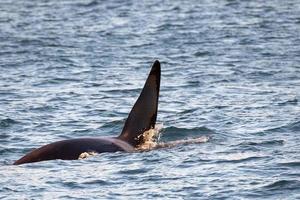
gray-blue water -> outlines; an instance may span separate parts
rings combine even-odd
[[[300,199],[300,4],[298,0],[249,1],[229,0],[173,1],[74,1],[70,0],[56,1],[2,0],[0,6],[0,199],[168,199]],[[106,153],[83,160],[67,161],[57,160],[17,166],[11,166],[14,161],[35,148],[48,143],[68,138],[119,135],[127,115],[140,92],[154,59],[162,61],[162,77],[158,121],[164,124],[161,141],[169,141],[206,136],[212,137],[207,143],[185,145],[139,153]]]

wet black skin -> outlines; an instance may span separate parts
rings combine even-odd
[[[31,152],[15,162],[15,165],[26,163],[43,161],[48,160],[60,159],[67,160],[73,160],[78,159],[81,153],[86,152],[95,152],[99,153],[108,152],[115,152],[120,151],[133,152],[135,147],[121,140],[114,138],[79,138],[77,139],[73,139],[60,141],[49,144],[41,147]]]
[[[56,159],[71,160],[78,159],[81,153],[88,152],[94,152],[98,153],[123,151],[128,152],[133,152],[135,148],[143,141],[142,137],[138,137],[145,131],[154,128],[157,116],[158,102],[160,83],[160,76],[161,72],[160,68],[160,64],[157,59],[153,64],[149,75],[142,91],[139,97],[133,107],[126,121],[123,129],[121,133],[118,137],[88,138],[69,139],[48,144],[32,151],[13,163],[15,165]]]

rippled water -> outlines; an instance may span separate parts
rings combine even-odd
[[[0,198],[15,199],[95,199],[106,198],[141,199],[156,198],[231,199],[300,199],[300,32],[300,4],[297,0],[251,1],[234,0],[178,1],[69,1],[22,1],[2,0],[0,4],[0,171]],[[158,121],[164,125],[160,141],[171,141],[206,136],[211,138],[207,143],[184,145],[140,153],[108,153],[94,156],[83,160],[68,161],[56,160],[12,167],[11,163],[32,149],[51,142],[68,138],[118,135],[130,109],[138,96],[154,58],[162,61],[162,77]]]

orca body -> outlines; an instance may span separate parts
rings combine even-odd
[[[118,137],[83,138],[64,140],[48,144],[32,151],[13,163],[15,165],[56,159],[69,160],[73,160],[78,159],[81,154],[87,152],[94,152],[98,153],[123,151],[127,152],[131,152],[135,151],[135,148],[143,142],[142,134],[148,130],[154,128],[157,116],[158,102],[160,83],[160,76],[161,72],[160,63],[157,59],[153,64],[149,75],[140,95],[129,114],[122,131]]]

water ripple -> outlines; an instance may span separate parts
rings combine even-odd
[[[299,171],[300,136],[299,102],[300,92],[300,62],[299,17],[300,9],[295,0],[258,1],[212,0],[182,2],[177,0],[171,1],[114,1],[80,0],[75,2],[67,0],[55,1],[19,1],[7,0],[0,2],[0,156],[1,186],[0,199],[132,199],[138,197],[144,199],[167,199],[171,198],[192,199],[294,199],[300,198]],[[158,112],[158,121],[164,124],[160,139],[161,143],[167,143],[204,138],[206,142],[181,145],[133,154],[119,152],[96,155],[83,160],[67,161],[57,160],[18,166],[10,166],[14,161],[26,153],[44,144],[67,138],[119,135],[127,116],[143,85],[151,62],[158,58],[162,64],[161,87]]]
[[[296,180],[280,180],[276,181],[272,183],[265,186],[263,187],[266,188],[268,190],[272,191],[280,189],[283,190],[281,189],[295,190],[299,189],[300,183],[300,181]]]

